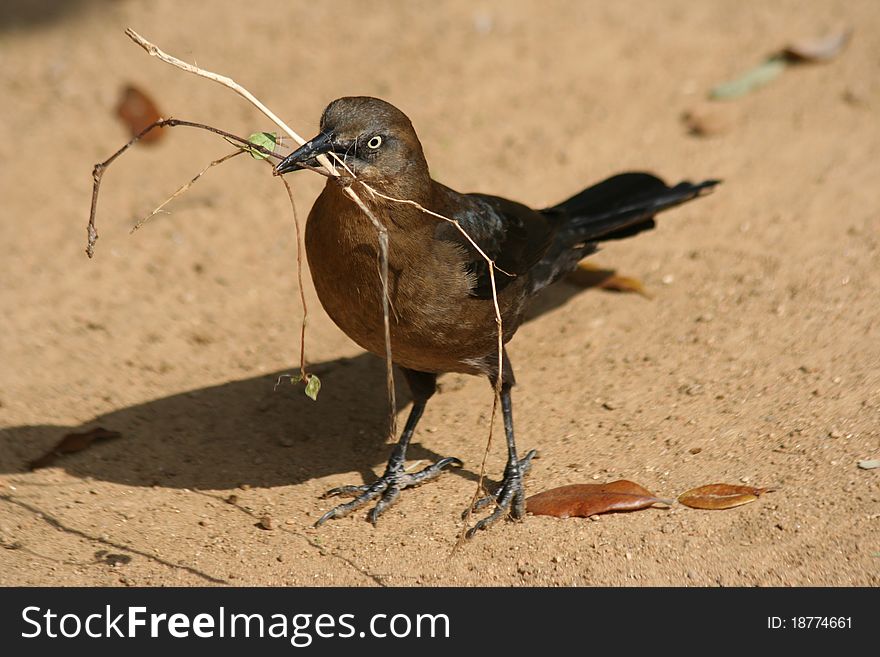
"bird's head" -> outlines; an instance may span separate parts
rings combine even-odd
[[[344,97],[331,102],[324,111],[321,119],[320,134],[286,157],[274,169],[281,174],[317,164],[316,156],[323,154],[336,154],[329,158],[344,175],[353,173],[355,178],[365,183],[387,189],[400,188],[404,178],[411,183],[427,181],[428,170],[420,142],[407,116],[391,104],[379,99],[370,97]],[[344,162],[344,168],[336,158]]]

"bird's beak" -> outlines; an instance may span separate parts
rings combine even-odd
[[[283,174],[288,172],[302,169],[308,166],[318,166],[315,159],[318,155],[325,154],[333,150],[334,146],[334,135],[331,133],[322,133],[312,139],[283,159],[275,168],[275,174]]]

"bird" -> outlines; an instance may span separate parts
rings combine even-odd
[[[525,516],[524,478],[537,451],[531,450],[520,458],[515,441],[511,391],[515,383],[514,371],[504,346],[499,370],[496,297],[505,346],[522,322],[528,303],[537,293],[566,275],[605,241],[624,239],[655,227],[655,214],[710,192],[721,181],[683,182],[670,187],[654,174],[636,171],[612,176],[551,207],[538,210],[505,198],[479,193],[460,193],[432,179],[420,140],[409,118],[391,103],[371,96],[348,96],[331,101],[321,116],[319,134],[279,161],[274,175],[319,168],[318,156],[326,155],[335,161],[342,175],[329,178],[313,205],[306,221],[305,248],[314,286],[323,307],[338,327],[366,351],[385,357],[383,292],[378,270],[379,246],[376,226],[345,192],[350,185],[387,231],[391,356],[411,390],[413,403],[398,441],[393,447],[383,475],[373,482],[334,488],[324,495],[354,497],[323,514],[316,526],[375,502],[366,517],[374,524],[404,490],[438,477],[448,467],[462,467],[461,459],[445,457],[417,472],[405,471],[406,451],[430,398],[436,393],[438,375],[451,372],[483,376],[494,385],[500,374],[500,401],[507,447],[507,462],[498,488],[464,512],[495,508],[466,531],[469,538],[505,517],[517,520]]]

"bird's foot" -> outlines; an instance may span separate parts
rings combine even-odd
[[[532,460],[537,454],[537,450],[532,449],[517,462],[507,464],[502,481],[493,494],[487,496],[477,500],[470,509],[465,510],[462,516],[466,519],[472,512],[478,512],[493,503],[497,506],[490,515],[480,520],[466,532],[466,538],[472,538],[477,531],[487,529],[506,514],[515,519],[521,519],[525,514],[525,494],[523,480],[530,470]]]
[[[408,473],[404,471],[403,462],[390,462],[383,476],[371,484],[343,486],[329,490],[322,497],[326,498],[341,495],[355,496],[353,500],[339,505],[327,512],[314,524],[316,528],[330,519],[343,517],[379,497],[377,504],[367,514],[368,520],[375,525],[383,512],[396,502],[403,489],[419,485],[438,477],[446,466],[463,467],[463,462],[453,456],[442,459],[418,472]]]

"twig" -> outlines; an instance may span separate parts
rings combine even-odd
[[[250,149],[254,149],[270,157],[279,157],[270,151],[241,137],[205,124],[176,119],[161,119],[148,126],[135,136],[103,162],[96,164],[93,169],[93,189],[89,222],[87,228],[87,242],[86,253],[90,259],[94,256],[94,248],[98,235],[96,228],[96,216],[98,196],[101,182],[106,169],[122,154],[151,131],[158,128],[183,126],[197,128],[209,131],[246,146]]]
[[[308,311],[303,282],[303,273],[302,252],[304,247],[302,237],[300,224],[292,189],[285,176],[279,176],[284,185],[288,195],[293,214],[297,244],[297,273],[300,296],[303,312],[301,326],[301,340],[300,369],[302,381],[307,384],[308,377],[305,367],[305,337]]]
[[[463,518],[463,524],[461,532],[453,549],[453,553],[461,546],[466,538],[469,522],[476,504],[482,491],[488,494],[484,487],[484,481],[487,461],[491,446],[494,433],[494,424],[500,399],[502,384],[503,352],[503,326],[497,299],[497,292],[494,274],[495,264],[490,261],[490,281],[492,286],[493,300],[495,307],[498,336],[498,372],[494,384],[493,404],[490,419],[488,439],[481,462],[478,480],[471,502],[467,508]]]
[[[247,90],[228,77],[222,76],[187,63],[166,53],[130,28],[125,30],[125,34],[142,47],[150,54],[169,64],[188,72],[214,81],[233,90],[251,103],[301,146],[306,141],[296,133]],[[332,169],[329,160],[324,159],[321,163]]]
[[[516,275],[506,271],[495,264],[495,263],[471,237],[464,229],[457,220],[449,218],[424,207],[417,202],[409,199],[399,199],[379,192],[372,187],[365,183],[358,181],[360,185],[366,189],[370,194],[392,202],[410,205],[427,214],[440,219],[454,225],[459,232],[463,235],[479,254],[491,266],[490,269],[495,269],[512,278]],[[490,278],[494,283],[494,275],[490,273]],[[500,321],[500,312],[495,318]]]
[[[211,168],[247,151],[239,149],[213,161],[204,168],[189,181],[176,190],[173,194],[157,207],[148,215],[139,220],[131,229],[129,234],[132,234],[143,226],[148,221],[157,214],[169,203],[177,197],[184,193],[203,175]]]
[[[488,264],[497,332],[498,371],[494,383],[494,394],[493,403],[489,426],[489,434],[481,463],[477,486],[472,500],[465,513],[462,531],[456,544],[454,550],[460,546],[464,539],[473,508],[484,488],[483,484],[487,460],[491,446],[494,433],[494,425],[501,393],[503,366],[503,324],[498,299],[495,272],[496,268],[511,277],[515,275],[500,269],[495,263],[471,237],[457,221],[425,208],[417,202],[407,199],[398,199],[381,193],[365,183],[360,184],[371,194],[389,201],[410,205],[425,213],[450,223],[463,235]]]
[[[382,289],[383,322],[386,363],[386,380],[387,394],[389,401],[389,439],[395,438],[397,433],[396,410],[396,394],[394,385],[390,325],[390,299],[388,282],[389,266],[389,244],[387,227],[378,220],[375,215],[350,186],[345,189],[348,195],[369,218],[378,232],[380,281]]]

